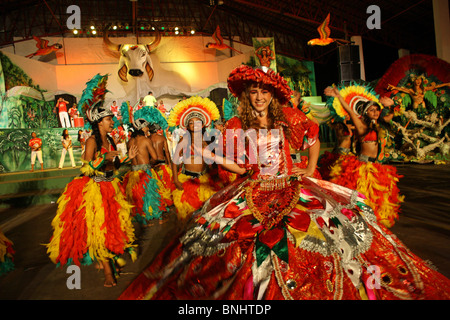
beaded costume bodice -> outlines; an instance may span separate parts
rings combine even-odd
[[[292,173],[293,164],[290,155],[290,145],[299,150],[304,150],[315,143],[318,138],[318,126],[302,113],[291,108],[283,108],[289,123],[276,123],[274,129],[270,130],[259,129],[252,132],[248,130],[244,133],[241,129],[242,125],[239,119],[234,118],[227,123],[228,129],[232,128],[236,130],[233,136],[234,142],[237,147],[234,151],[234,159],[245,159],[243,166],[250,170],[251,174],[245,186],[245,197],[249,208],[253,215],[265,229],[269,229],[281,222],[286,215],[290,213],[298,201],[302,184]],[[245,148],[238,145],[245,140]],[[286,131],[289,125],[289,139]],[[246,139],[242,138],[241,134],[245,134]],[[240,151],[245,150],[244,157]]]
[[[286,154],[284,149],[285,145],[285,141],[283,129],[279,128],[280,129],[264,130],[259,130],[257,140],[249,139],[249,144],[247,158],[253,160],[252,155],[256,155],[256,161],[253,162],[254,166],[252,168],[259,179],[271,179],[280,176],[286,176],[288,173],[288,164],[286,161]]]

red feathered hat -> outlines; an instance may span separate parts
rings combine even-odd
[[[241,65],[232,71],[229,76],[227,81],[229,90],[234,96],[239,98],[244,89],[253,82],[268,85],[274,88],[274,94],[282,105],[286,104],[291,98],[292,91],[283,77],[269,68],[254,68],[245,65]]]

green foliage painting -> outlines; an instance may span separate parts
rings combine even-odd
[[[295,90],[300,92],[302,96],[317,96],[314,66],[314,62],[308,61],[301,61],[277,54],[276,57],[276,62],[277,70],[287,81],[292,90]],[[255,58],[251,56],[248,62],[244,64],[254,67],[258,65],[258,64]]]
[[[44,165],[44,169],[55,168],[58,166],[62,150],[61,136],[64,128],[49,128],[47,129],[0,129],[0,173],[22,171],[26,171],[30,170],[31,158],[31,150],[29,146],[29,142],[31,138],[31,133],[36,132],[37,136],[43,141],[42,149]],[[69,128],[69,133],[72,139],[74,156],[78,165],[81,158],[81,147],[78,138],[78,132],[79,128]],[[70,166],[70,159],[67,154],[65,161],[65,166]]]
[[[34,84],[32,79],[19,67],[13,63],[9,58],[0,51],[0,93],[1,97],[0,102],[0,128],[15,128],[19,129],[32,128],[50,128],[59,126],[56,114],[53,111],[54,101],[46,101],[43,94],[45,90],[40,89],[39,85]],[[15,88],[14,96],[7,96],[7,91]]]

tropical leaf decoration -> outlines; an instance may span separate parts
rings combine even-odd
[[[296,90],[300,92],[304,96],[308,96],[316,94],[315,83],[311,83],[310,75],[312,76],[314,75],[313,70],[314,66],[312,62],[300,61],[278,54],[277,53],[276,60],[277,70],[279,74],[283,76],[287,81],[289,86],[292,90]],[[256,67],[257,63],[255,57],[250,56],[249,60],[244,64],[252,67]]]
[[[11,161],[1,161],[5,165],[10,164],[14,167],[7,167],[5,171],[14,171],[21,167],[22,163],[26,160],[27,151],[29,150],[28,143],[29,139],[29,135],[26,131],[20,130],[12,130],[6,134],[7,135],[0,140],[0,152],[3,158],[6,156],[10,157]]]
[[[0,62],[2,65],[4,75],[5,87],[6,91],[16,86],[27,86],[32,87],[39,91],[40,91],[39,87],[34,84],[32,79],[19,67],[12,62],[5,54],[0,51]]]
[[[0,87],[1,99],[0,110],[8,114],[1,117],[1,126],[7,128],[35,128],[58,127],[58,121],[55,115],[52,113],[53,107],[45,98],[43,94],[44,90],[41,89],[39,85],[33,83],[33,80],[19,67],[12,62],[5,54],[0,51]],[[28,92],[30,87],[35,90],[40,94],[40,98],[33,98],[23,93]],[[7,97],[5,92],[14,88],[20,88],[14,95]]]
[[[438,98],[437,100],[437,95],[432,91],[426,91],[424,97],[425,100],[435,109],[437,108]]]
[[[412,103],[412,102],[411,98],[409,94],[403,94],[401,95],[402,99],[402,103],[403,102],[402,104],[406,107],[405,108],[409,107]]]

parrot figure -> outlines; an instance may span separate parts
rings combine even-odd
[[[311,39],[307,44],[311,46],[319,45],[320,46],[325,46],[335,42],[339,44],[343,44],[350,43],[350,41],[339,39],[330,38],[331,31],[329,27],[330,19],[330,13],[328,13],[327,17],[317,29],[321,38]]]
[[[239,51],[225,44],[224,45],[223,39],[220,32],[220,28],[221,27],[217,26],[215,31],[212,37],[214,39],[215,43],[207,43],[206,46],[208,48],[214,48],[219,50],[228,49],[226,48],[231,49],[241,54],[243,53]]]
[[[36,42],[36,46],[38,49],[37,51],[33,53],[26,56],[26,58],[31,58],[35,56],[42,56],[47,55],[58,50],[62,48],[62,44],[56,43],[50,46],[47,45],[49,41],[35,36],[33,36],[33,37]]]

